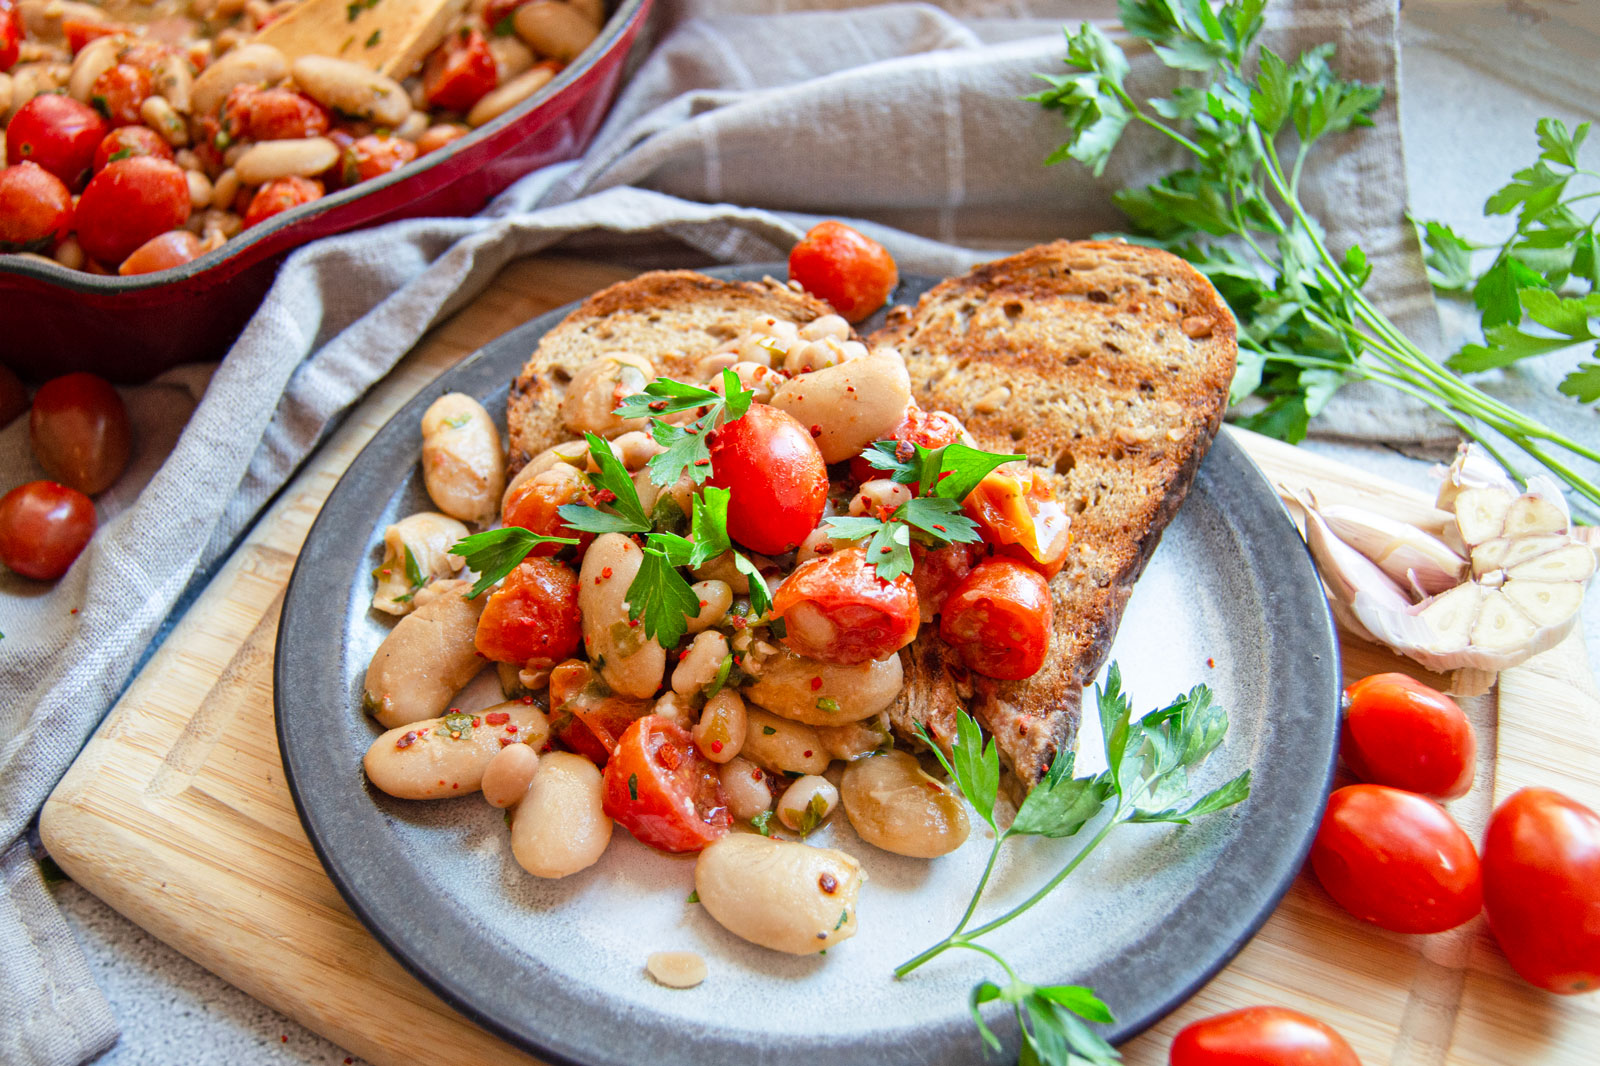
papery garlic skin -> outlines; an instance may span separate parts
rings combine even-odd
[[[1444,542],[1407,523],[1355,507],[1334,505],[1318,509],[1320,516],[1334,535],[1369,559],[1402,588],[1415,587],[1423,595],[1433,595],[1459,585],[1466,573],[1469,562]]]
[[[1437,496],[1437,507],[1453,512],[1456,499],[1463,489],[1476,488],[1497,488],[1514,495],[1518,492],[1516,486],[1497,463],[1480,447],[1467,443],[1459,445],[1457,457],[1448,468],[1443,471],[1441,483]]]
[[[372,609],[401,617],[415,609],[410,598],[417,590],[408,574],[405,553],[408,548],[425,582],[453,576],[464,567],[464,560],[447,550],[469,534],[468,528],[461,522],[437,512],[420,512],[386,527],[384,535],[385,555],[374,574],[376,581]]]

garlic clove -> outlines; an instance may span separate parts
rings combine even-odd
[[[1596,567],[1595,553],[1586,546],[1570,542],[1565,538],[1548,538],[1553,540],[1566,541],[1564,545],[1507,568],[1506,575],[1508,580],[1520,579],[1547,582],[1573,583],[1581,592],[1582,584],[1594,574]]]
[[[1484,542],[1472,548],[1471,553],[1472,576],[1476,578],[1484,574],[1503,567],[1504,561],[1508,554],[1518,542],[1506,537],[1498,537]]]
[[[1452,510],[1461,490],[1474,488],[1498,488],[1515,496],[1516,487],[1498,464],[1480,447],[1464,443],[1458,449],[1457,457],[1444,472],[1436,503],[1441,509]]]
[[[1568,517],[1564,510],[1542,496],[1529,493],[1518,497],[1506,511],[1502,535],[1514,538],[1561,533],[1568,527]]]
[[[1582,602],[1584,592],[1582,583],[1575,581],[1529,581],[1509,580],[1499,591],[1523,613],[1539,626],[1559,626],[1572,620],[1577,614]]]
[[[1557,550],[1572,543],[1567,537],[1556,535],[1545,535],[1517,539],[1509,538],[1497,538],[1474,549],[1472,554],[1474,576],[1481,576],[1494,570],[1511,568],[1543,555]]]
[[[1428,649],[1438,654],[1463,650],[1471,643],[1474,625],[1485,590],[1473,583],[1465,583],[1438,596],[1422,606],[1416,615],[1431,631],[1431,639],[1425,642]]]
[[[1504,529],[1506,516],[1516,498],[1515,494],[1498,488],[1474,488],[1461,491],[1454,502],[1457,524],[1462,539],[1468,546],[1474,546],[1501,535]]]
[[[1456,586],[1462,579],[1468,563],[1442,541],[1409,524],[1359,508],[1344,506],[1331,506],[1318,510],[1332,533],[1373,562],[1398,584],[1420,590],[1420,599]]]
[[[1353,603],[1358,592],[1364,592],[1380,607],[1398,610],[1408,609],[1411,603],[1398,583],[1393,580],[1376,564],[1335,535],[1316,507],[1314,498],[1309,495],[1288,494],[1288,498],[1293,500],[1303,511],[1306,521],[1306,540],[1320,573],[1336,599],[1347,605]]]
[[[1500,590],[1487,590],[1478,607],[1477,616],[1471,630],[1471,644],[1491,653],[1521,651],[1530,645],[1538,630],[1533,621],[1519,610]]]

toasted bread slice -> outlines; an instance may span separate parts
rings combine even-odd
[[[986,450],[1024,452],[1056,480],[1057,495],[1073,515],[1073,542],[1067,565],[1052,582],[1055,627],[1046,664],[1037,675],[1023,681],[997,681],[969,674],[929,628],[902,656],[909,683],[891,712],[897,730],[908,737],[918,721],[942,742],[953,734],[955,706],[970,704],[1020,782],[1030,788],[1077,736],[1082,692],[1105,660],[1125,603],[1220,427],[1237,355],[1235,322],[1213,286],[1187,263],[1166,252],[1122,243],[1061,241],[978,267],[966,276],[945,281],[923,296],[914,310],[897,309],[869,343],[895,346],[907,360],[915,396],[925,409],[954,413]]]
[[[777,317],[802,325],[833,311],[826,303],[770,278],[760,282],[725,281],[690,271],[663,271],[644,274],[595,293],[544,336],[512,386],[508,400],[509,474],[513,477],[532,456],[572,436],[563,426],[558,408],[566,387],[580,367],[596,358],[623,350],[650,359],[658,375],[686,379],[697,360],[720,349],[732,337],[753,333]]]

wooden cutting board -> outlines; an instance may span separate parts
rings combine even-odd
[[[479,299],[434,331],[376,388],[277,500],[130,687],[48,801],[40,824],[45,845],[70,875],[123,914],[220,976],[378,1066],[533,1063],[454,1013],[397,964],[343,905],[304,836],[285,785],[274,733],[270,676],[281,596],[305,533],[339,475],[381,424],[424,385],[487,341],[537,315],[628,275],[615,267],[543,257],[514,263]],[[1122,1049],[1130,1066],[1163,1066],[1173,1033],[1197,1017],[1250,1004],[1279,1003],[1312,1012],[1345,1033],[1367,1066],[1594,1066],[1600,1047],[1600,997],[1553,997],[1523,984],[1510,969],[1480,919],[1456,931],[1431,937],[1403,937],[1360,924],[1341,911],[1308,875],[1302,875],[1266,926],[1230,966],[1173,1015]],[[1464,702],[1481,738],[1478,786],[1452,810],[1476,839],[1492,806],[1523,785],[1546,784],[1600,809],[1600,700],[1581,640],[1577,637],[1503,675],[1497,693]],[[1314,489],[1324,502],[1358,502],[1407,518],[1428,513],[1422,495],[1274,441],[1234,431],[1253,458],[1277,482]],[[1348,680],[1385,669],[1428,675],[1383,649],[1349,640],[1343,658]]]

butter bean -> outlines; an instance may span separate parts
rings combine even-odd
[[[596,38],[599,27],[571,5],[560,0],[533,0],[517,8],[513,16],[513,26],[517,34],[539,55],[567,63],[583,51]]]
[[[626,597],[628,588],[643,563],[643,551],[623,534],[607,533],[596,538],[585,555],[579,577],[579,602],[585,647],[591,662],[604,662],[599,671],[607,684],[619,695],[645,699],[653,697],[660,688],[667,656],[656,639],[645,640],[641,625],[630,625]]]
[[[309,178],[323,172],[336,163],[339,157],[339,148],[332,140],[321,137],[268,140],[253,144],[235,161],[234,168],[243,184],[258,186],[274,180],[295,176]]]
[[[708,914],[733,934],[772,950],[795,954],[813,954],[856,934],[855,904],[864,875],[858,862],[845,852],[736,832],[720,839],[701,852],[695,871],[696,891]]]
[[[485,523],[493,520],[505,486],[505,457],[496,425],[479,402],[462,393],[447,393],[432,403],[422,418],[422,469],[427,492],[441,511],[464,522]]]
[[[419,800],[444,798],[477,792],[483,784],[490,767],[505,751],[520,747],[530,755],[535,754],[524,739],[541,746],[549,737],[549,722],[537,708],[516,700],[473,713],[465,723],[439,716],[391,728],[375,740],[362,760],[368,779],[377,788],[398,798]],[[489,715],[507,717],[493,725],[488,722]],[[509,737],[517,738],[512,745],[503,747],[500,741]],[[473,717],[480,723],[475,727],[469,723]],[[465,728],[451,730],[456,723]]]
[[[625,352],[615,352],[589,362],[575,372],[560,402],[558,411],[565,427],[574,434],[592,432],[603,437],[614,437],[620,434],[646,428],[647,419],[623,419],[611,413],[622,400],[641,391],[655,375],[653,364],[645,357]]]
[[[533,747],[526,743],[514,743],[504,747],[493,756],[483,773],[481,786],[485,801],[497,808],[508,808],[520,801],[526,794],[537,768],[538,756]]]
[[[789,413],[805,427],[816,427],[816,441],[825,463],[841,462],[859,455],[873,441],[890,435],[905,413],[910,397],[910,381],[904,362],[892,349],[879,349],[866,356],[794,378],[777,390],[771,404]]]
[[[328,108],[390,128],[398,127],[413,110],[411,101],[403,87],[392,79],[356,63],[323,56],[307,55],[296,59],[290,71],[295,83],[310,96]]]
[[[235,200],[242,185],[236,170],[230,167],[223,170],[213,184],[212,196],[210,202],[212,207],[220,211],[227,210]]]
[[[458,521],[433,511],[411,515],[386,527],[384,534],[384,554],[374,574],[376,582],[372,604],[373,609],[396,616],[406,615],[414,610],[414,598],[421,586],[414,585],[409,571],[413,565],[425,584],[431,580],[452,578],[463,567],[464,561],[448,552],[449,548],[468,535],[468,528]]]
[[[185,176],[189,191],[191,206],[197,212],[210,205],[214,190],[212,183],[203,173],[195,170],[186,170]]]
[[[477,622],[488,595],[467,599],[470,583],[463,580],[445,580],[429,586],[416,595],[414,611],[400,620],[376,651],[365,676],[363,704],[382,725],[390,728],[436,717],[448,706],[451,699],[486,664],[475,648]]]
[[[922,771],[915,757],[904,751],[893,751],[851,762],[845,770],[840,787],[846,813],[857,834],[867,842],[896,854],[930,859],[957,850],[969,834],[969,821],[960,800],[949,789]]]
[[[542,878],[560,878],[574,874],[594,864],[604,852],[612,833],[612,821],[602,811],[602,777],[594,764],[578,755],[557,751],[540,758],[526,794],[515,806],[511,831],[512,852],[517,862],[529,873]]]
[[[762,665],[760,675],[745,686],[743,693],[748,700],[777,715],[813,726],[834,726],[868,718],[886,709],[897,697],[903,684],[903,671],[897,654],[881,660],[845,665],[822,662],[799,656],[784,647]]]
[[[696,745],[705,756],[714,763],[726,763],[739,754],[748,735],[748,720],[744,702],[735,691],[724,690],[707,700],[699,721],[691,732]]]
[[[736,821],[747,822],[772,807],[773,797],[767,785],[767,772],[745,758],[737,756],[724,763],[717,771],[730,814]]]
[[[232,49],[210,64],[193,82],[191,90],[191,105],[196,116],[214,116],[230,92],[239,85],[270,85],[282,80],[289,72],[288,60],[280,50],[268,44],[247,43]]]
[[[474,128],[484,125],[506,113],[545,87],[554,77],[556,72],[547,66],[535,66],[488,93],[477,101],[467,114],[467,124]]]
[[[159,133],[168,144],[174,147],[182,147],[188,143],[189,137],[187,124],[166,99],[159,95],[151,95],[140,104],[140,115],[145,124]]]
[[[745,741],[740,752],[746,758],[767,770],[786,773],[819,774],[827,769],[830,759],[815,729],[808,725],[775,716],[767,712],[747,705],[746,710],[747,721]]]
[[[116,65],[118,53],[128,44],[126,38],[120,35],[110,35],[94,39],[85,44],[73,61],[67,85],[68,95],[81,102],[88,103],[92,86],[101,75]]]

